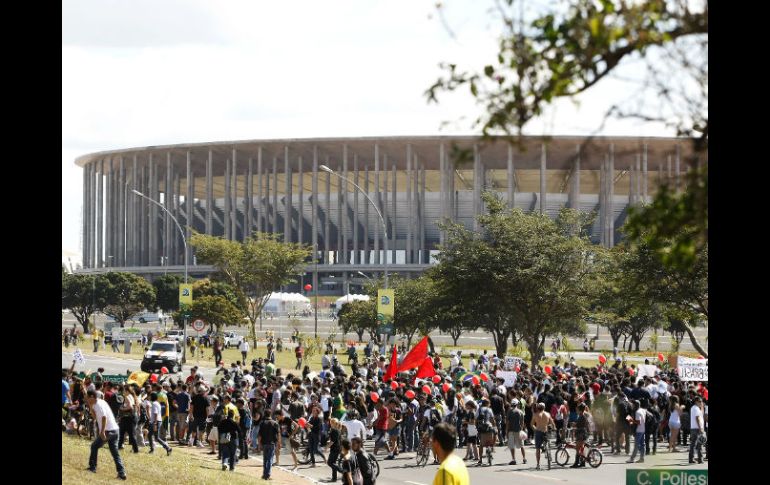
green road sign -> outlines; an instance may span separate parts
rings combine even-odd
[[[708,485],[708,469],[688,469],[684,470],[664,469],[626,469],[626,485]]]
[[[378,333],[381,334],[387,334],[392,335],[394,332],[394,326],[391,322],[391,324],[387,324],[381,325],[378,328]]]

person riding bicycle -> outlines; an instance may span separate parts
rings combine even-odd
[[[423,446],[430,446],[430,437],[433,431],[434,427],[438,425],[442,420],[439,411],[435,408],[435,404],[433,396],[429,395],[425,398],[425,403],[421,407],[420,414],[421,418],[418,424],[420,432],[421,442]],[[437,463],[437,458],[434,452],[434,463]]]
[[[555,424],[550,414],[545,411],[545,404],[541,402],[537,404],[536,411],[532,418],[532,424],[535,430],[536,466],[536,470],[540,470],[540,464],[541,448],[545,441],[547,441],[547,432],[550,427],[555,429]]]

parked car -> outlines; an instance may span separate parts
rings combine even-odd
[[[232,332],[225,332],[224,337],[224,342],[225,348],[234,347],[238,347],[244,339],[244,337],[236,334]]]
[[[184,339],[184,330],[175,329],[173,330],[169,330],[166,335],[166,339],[169,340],[175,340],[181,343]]]
[[[149,349],[144,356],[140,367],[143,372],[154,372],[159,370],[163,367],[166,367],[170,373],[174,373],[181,372],[182,368],[181,360],[182,352],[181,344],[175,340],[159,340],[152,343]]]

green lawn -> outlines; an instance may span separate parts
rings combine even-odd
[[[212,460],[204,460],[190,454],[175,450],[170,457],[160,448],[152,455],[148,454],[146,449],[142,448],[139,454],[132,454],[127,447],[121,453],[128,479],[125,483],[132,483],[146,485],[177,483],[187,485],[250,485],[256,483],[269,483],[261,479],[238,472],[233,473],[221,471],[219,463]],[[87,484],[91,485],[124,483],[116,479],[117,473],[107,445],[100,449],[96,474],[87,471],[91,442],[83,438],[77,438],[62,434],[62,485],[78,485]]]

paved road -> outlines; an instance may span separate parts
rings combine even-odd
[[[85,358],[86,364],[76,364],[75,372],[84,372],[90,369],[93,373],[100,367],[105,368],[105,374],[126,374],[127,369],[132,372],[140,370],[140,366],[141,360],[134,358],[126,358],[118,354],[110,355],[111,351],[109,348],[101,355],[96,355],[86,354]],[[209,367],[200,367],[199,371],[207,381],[211,382],[216,369]],[[68,352],[62,351],[62,368],[69,368],[72,364],[73,359],[72,352]],[[190,366],[195,365],[194,359],[184,366],[183,372],[179,375],[186,377],[189,373]]]
[[[481,331],[463,333],[458,341],[458,345],[486,347],[495,347],[491,334]],[[287,319],[264,319],[260,333],[263,336],[265,331],[272,330],[276,337],[288,338],[294,329]],[[318,326],[318,333],[322,338],[335,333],[339,339],[340,330],[337,322],[319,315]],[[597,348],[612,349],[612,340],[606,330],[600,327]],[[299,318],[299,331],[308,334],[314,334],[314,318]],[[447,335],[443,335],[436,331],[430,335],[435,345],[453,345],[453,339]],[[671,338],[669,334],[659,334],[658,338],[660,351],[664,352],[670,349]],[[707,349],[708,345],[705,339],[708,334],[708,328],[696,328],[695,333],[700,343]],[[149,330],[162,330],[163,326],[155,322],[147,324],[137,324],[136,326],[144,331]],[[232,326],[225,329],[240,335],[248,335],[248,329],[244,326],[238,327]],[[71,315],[65,314],[62,323],[62,327],[71,327],[76,321]],[[694,349],[688,337],[684,337],[681,347],[683,351],[693,351]],[[583,339],[570,339],[572,347],[576,349],[582,349]],[[647,349],[649,345],[649,334],[642,339],[640,349]],[[96,319],[97,326],[101,328],[106,320],[104,316],[98,315]],[[589,325],[588,337],[596,336],[596,325]],[[550,343],[551,339],[547,339],[547,350],[550,350]],[[350,338],[356,334],[348,334]],[[620,344],[624,343],[621,338]]]
[[[625,454],[613,456],[606,452],[601,466],[596,469],[587,468],[575,469],[568,468],[574,461],[574,450],[570,450],[571,460],[567,467],[561,468],[554,463],[551,470],[546,470],[544,458],[542,462],[544,469],[540,471],[535,470],[534,447],[526,447],[528,464],[522,464],[518,453],[519,466],[507,465],[511,457],[506,447],[496,447],[492,466],[478,467],[467,463],[472,484],[493,484],[502,479],[507,483],[539,485],[551,483],[565,483],[579,485],[619,485],[625,483],[625,469],[630,468],[687,468],[708,469],[708,463],[688,465],[686,452],[672,454],[663,452],[646,458],[644,464],[628,464],[624,462],[629,458]],[[378,485],[400,485],[404,483],[414,485],[430,485],[433,481],[438,465],[429,464],[424,467],[417,467],[414,453],[401,454],[395,460],[387,461],[382,458],[386,455],[382,454],[378,457],[381,469],[381,473],[377,481]],[[331,477],[329,467],[319,464],[315,469],[304,465],[296,471],[302,475],[320,482]],[[461,457],[465,454],[465,449],[459,449],[454,452]]]

